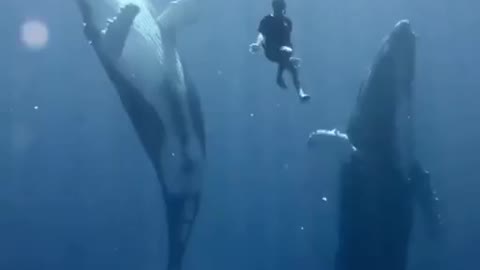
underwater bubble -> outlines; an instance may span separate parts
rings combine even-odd
[[[304,231],[302,230],[306,229],[302,226],[300,228],[300,230]]]
[[[36,20],[28,20],[22,24],[21,29],[21,40],[26,47],[33,50],[39,50],[45,48],[48,42],[49,38],[49,31],[47,25],[43,22]]]
[[[251,112],[250,117],[254,117],[255,116],[253,112],[252,114]]]
[[[34,110],[38,110],[39,108],[39,106],[34,106]]]
[[[323,197],[322,199],[325,203],[326,201],[327,203],[328,199],[327,197]]]

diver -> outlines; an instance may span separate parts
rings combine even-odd
[[[263,46],[266,58],[273,62],[278,64],[277,76],[276,80],[278,84],[282,88],[286,90],[287,86],[283,78],[283,73],[286,68],[292,76],[294,85],[301,101],[307,101],[311,98],[303,89],[300,83],[298,69],[301,61],[299,58],[293,57],[293,45],[291,41],[292,22],[286,15],[286,4],[285,0],[273,0],[272,2],[273,14],[267,15],[261,21],[258,30],[259,33],[256,42],[250,45],[250,52],[253,54],[257,53]]]

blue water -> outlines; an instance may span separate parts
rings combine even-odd
[[[425,236],[421,227],[416,228],[412,237],[410,269],[464,270],[478,269],[478,245],[480,241],[479,156],[480,81],[478,77],[480,32],[479,2],[472,0],[355,0],[290,0],[288,12],[294,23],[294,39],[299,57],[304,58],[300,76],[313,98],[310,104],[300,104],[293,91],[280,91],[274,83],[275,67],[262,57],[249,55],[248,45],[254,40],[259,19],[269,11],[269,0],[204,0],[203,19],[179,36],[180,50],[201,93],[207,124],[209,163],[208,177],[204,187],[202,208],[185,260],[185,269],[260,269],[333,269],[336,246],[336,163],[308,150],[305,143],[309,132],[317,128],[344,128],[361,81],[365,76],[382,39],[399,19],[408,18],[419,35],[417,78],[417,131],[419,156],[429,170],[440,195],[447,230],[442,241],[431,242]],[[84,269],[93,270],[164,269],[166,249],[163,201],[151,166],[122,107],[115,91],[83,35],[80,16],[73,1],[45,0],[2,0],[0,13],[0,270]],[[32,19],[44,22],[49,30],[48,44],[41,50],[30,50],[20,39],[21,24]]]

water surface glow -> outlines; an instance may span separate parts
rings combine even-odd
[[[44,22],[37,20],[27,20],[22,24],[20,32],[21,40],[24,45],[28,48],[32,50],[40,50],[45,48],[48,42],[49,38],[49,31],[47,26]]]

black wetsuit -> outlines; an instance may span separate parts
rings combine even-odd
[[[279,64],[286,61],[289,61],[291,54],[282,54],[280,50],[281,46],[286,46],[292,48],[291,36],[292,28],[292,22],[288,17],[284,16],[280,16],[266,15],[260,23],[258,31],[265,37],[265,42],[263,45],[265,52],[267,58],[271,61]]]
[[[300,84],[297,70],[290,60],[293,53],[288,51],[282,51],[281,47],[285,46],[291,48],[293,51],[293,45],[291,41],[291,33],[293,28],[291,20],[285,16],[266,15],[261,21],[258,30],[264,37],[265,41],[263,45],[266,57],[271,61],[279,64],[279,67],[277,75],[277,83],[280,79],[283,83],[282,74],[284,69],[289,70],[292,74],[296,89],[300,89]]]

